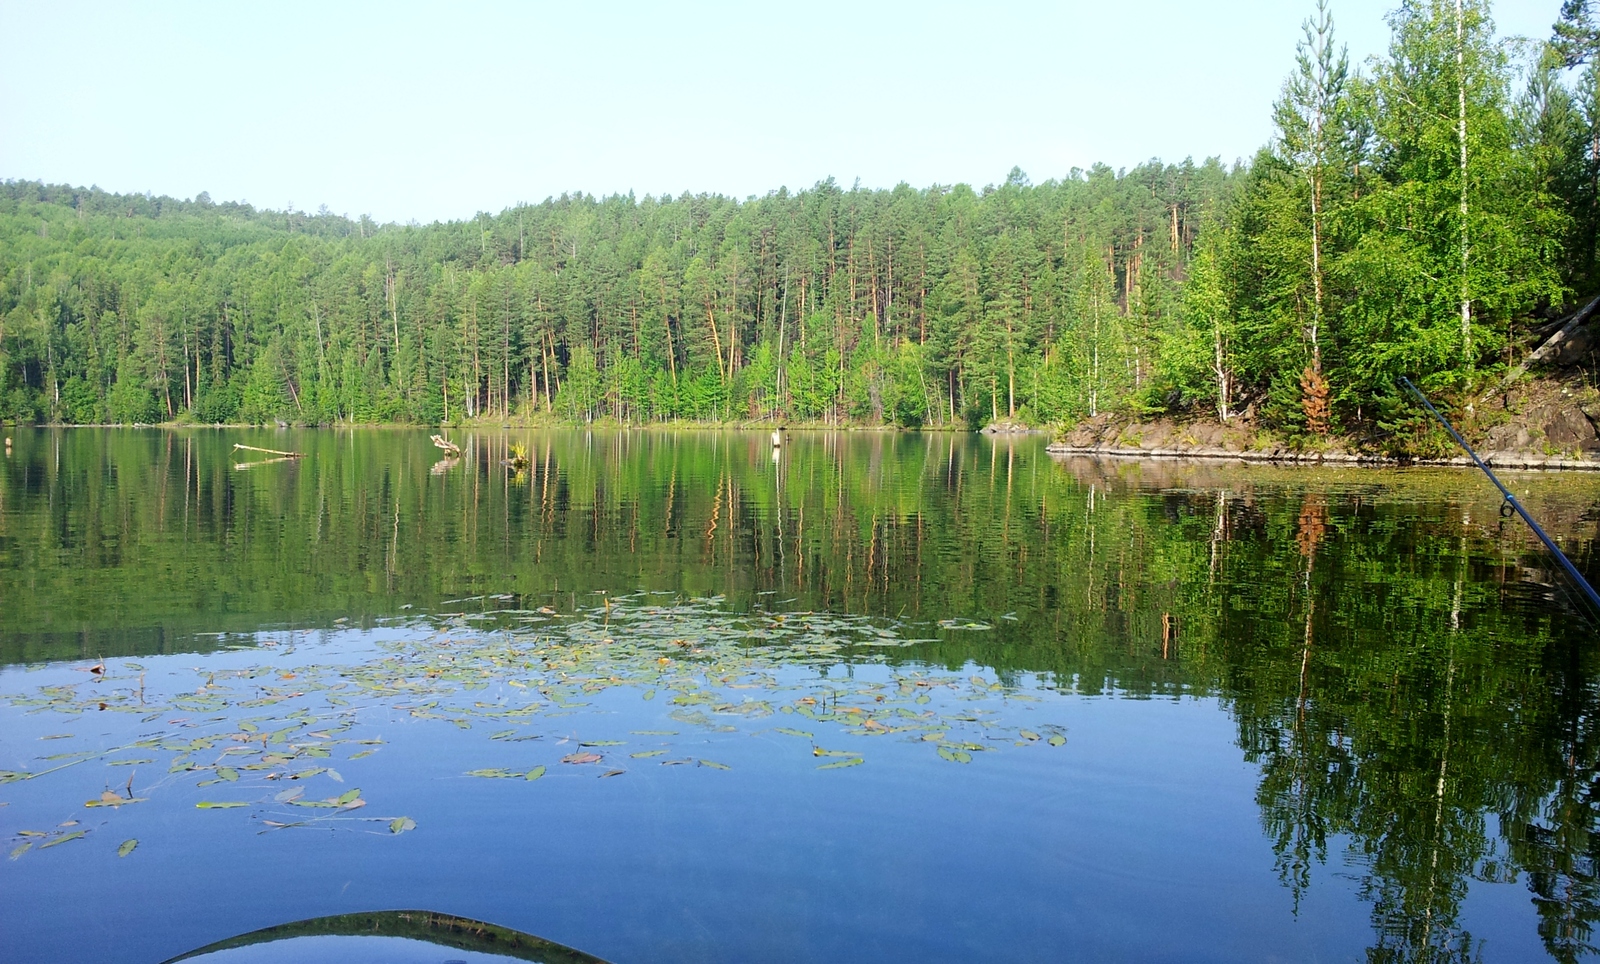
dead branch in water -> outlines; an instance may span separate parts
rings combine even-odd
[[[461,447],[437,434],[430,436],[433,444],[453,457],[459,457],[461,454]]]
[[[279,457],[249,462],[234,463],[235,470],[243,470],[259,466],[285,462],[293,462],[297,460],[292,457]]]
[[[303,457],[302,453],[285,451],[275,450],[250,446],[239,443],[235,443],[233,447],[236,450],[244,450],[274,455],[290,459],[295,459]]]

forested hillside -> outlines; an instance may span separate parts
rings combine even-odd
[[[1105,411],[1251,415],[1290,434],[1325,435],[1402,418],[1394,380],[1403,373],[1445,396],[1482,384],[1513,361],[1528,327],[1599,291],[1595,244],[1600,173],[1600,86],[1587,3],[1570,2],[1556,44],[1515,43],[1495,36],[1488,3],[1424,0],[1394,14],[1389,54],[1358,68],[1343,57],[1326,7],[1313,11],[1275,112],[1277,137],[1245,164],[1151,162],[1123,172],[1101,166],[1033,184],[1017,169],[1001,185],[846,190],[832,181],[752,199],[567,195],[458,222],[420,226],[212,203],[19,181],[0,184],[0,418],[70,422],[413,421],[547,417],[633,421],[762,419],[890,424],[1068,423]]]

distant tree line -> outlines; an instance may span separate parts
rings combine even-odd
[[[1496,38],[1485,1],[1415,0],[1392,15],[1389,53],[1354,70],[1336,42],[1326,5],[1313,12],[1275,112],[1277,136],[1247,164],[1152,162],[1121,172],[1102,165],[1035,185],[1017,169],[1001,185],[846,190],[833,181],[756,198],[565,195],[464,221],[418,226],[289,211],[16,181],[0,184],[0,418],[72,422],[451,421],[535,416],[629,421],[766,419],[918,425],[1072,422],[1104,413],[1209,413],[1226,421],[1245,411],[1290,433],[1313,435],[1395,425],[1405,418],[1393,382],[1404,373],[1445,394],[1477,385],[1507,364],[1530,325],[1596,288],[1600,188],[1600,92],[1589,6],[1569,1],[1552,42],[1539,47]]]

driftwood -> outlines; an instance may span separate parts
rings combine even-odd
[[[1565,344],[1576,330],[1586,322],[1600,305],[1600,296],[1597,296],[1568,318],[1560,328],[1505,376],[1495,388],[1484,395],[1485,400],[1502,390],[1526,372],[1530,366],[1541,362],[1548,358]]]
[[[430,437],[434,445],[444,451],[452,457],[459,457],[461,454],[461,447],[437,434],[435,434]]]
[[[236,450],[243,450],[263,453],[290,459],[295,459],[303,457],[302,453],[276,450],[274,450],[235,443],[233,447]]]

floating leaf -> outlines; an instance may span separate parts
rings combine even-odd
[[[368,749],[352,754],[348,759],[352,761],[360,759],[372,755],[379,751],[372,749]]]
[[[217,770],[218,779],[229,782],[236,782],[239,778],[239,774],[236,769],[229,767],[222,767]]]
[[[1066,737],[1058,734],[1050,736],[1047,741],[1051,746],[1058,747],[1064,745],[1067,741]]]
[[[520,776],[520,773],[501,768],[483,768],[466,772],[466,775],[474,777],[487,778],[506,778]]]
[[[528,771],[525,778],[526,780],[531,781],[539,779],[546,774],[546,768],[544,765],[539,765]]]
[[[1032,741],[1036,741],[1040,739],[1040,734],[1033,731],[1024,729],[1019,731],[1019,735],[1025,740]]]
[[[155,762],[150,758],[142,758],[140,759],[135,759],[111,761],[106,762],[108,766],[127,766],[145,764]]]
[[[294,801],[303,796],[305,789],[302,785],[282,791],[274,796],[274,800],[281,803],[286,803]]]
[[[649,758],[666,754],[668,751],[664,749],[657,749],[655,750],[643,751],[630,754],[631,757],[636,759]]]
[[[246,807],[250,804],[245,802],[235,801],[200,801],[195,806],[199,809],[226,809]]]
[[[653,730],[632,730],[630,732],[636,735],[657,736],[674,736],[679,735],[679,731]]]
[[[820,765],[816,769],[834,769],[851,767],[864,764],[864,758],[857,756],[846,759]]]
[[[115,808],[124,805],[145,802],[149,798],[124,797],[110,790],[105,790],[99,799],[86,801],[84,807],[100,807],[109,806]]]
[[[74,840],[79,839],[84,837],[87,831],[79,830],[61,836],[39,845],[39,849],[47,849]]]
[[[129,839],[122,842],[117,851],[118,858],[124,858],[133,852],[138,845],[138,839]]]
[[[340,806],[347,806],[358,799],[361,795],[361,790],[358,788],[347,791],[335,798],[334,802]]]
[[[971,754],[963,750],[955,749],[948,746],[940,746],[938,749],[939,756],[952,762],[964,763],[970,763],[972,759]]]
[[[389,829],[392,834],[400,834],[416,828],[416,822],[408,817],[399,817],[392,820],[389,824]]]
[[[580,746],[587,747],[601,747],[620,746],[625,745],[625,741],[609,740],[601,740],[597,741],[585,741],[580,743]]]
[[[811,732],[785,727],[776,727],[775,732],[808,739],[815,738]]]
[[[344,779],[338,771],[332,768],[329,768],[324,771],[326,776],[330,779],[343,784]]]
[[[813,747],[813,756],[818,757],[850,757],[856,755],[850,751],[829,750],[818,747]]]
[[[603,778],[612,777],[624,774],[627,771],[620,769],[612,769],[600,775]]]
[[[718,762],[702,759],[698,761],[699,765],[721,770],[731,770],[730,766]]]
[[[600,754],[589,752],[579,752],[568,755],[562,758],[561,762],[569,764],[585,764],[599,762],[602,758]]]
[[[16,860],[23,854],[33,847],[33,842],[24,842],[16,847],[10,852],[9,857],[12,860]]]

